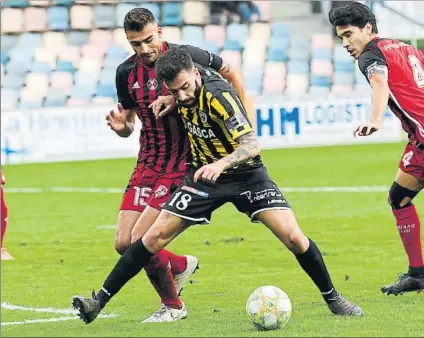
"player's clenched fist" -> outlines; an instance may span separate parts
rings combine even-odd
[[[359,136],[368,136],[372,134],[377,131],[380,127],[381,126],[377,123],[368,123],[366,124],[362,124],[357,127],[354,131],[353,133],[354,137]]]
[[[127,124],[126,125],[127,117],[125,111],[123,107],[119,102],[117,105],[118,111],[116,111],[112,110],[106,117],[107,125],[114,131],[121,131],[125,129]]]
[[[200,180],[208,182],[215,182],[219,176],[220,176],[224,169],[223,165],[218,162],[214,162],[216,163],[209,164],[204,166],[197,170],[193,178],[194,182],[196,182]]]

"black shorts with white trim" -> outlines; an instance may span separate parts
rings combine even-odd
[[[183,182],[173,194],[163,208],[163,210],[187,220],[192,224],[204,224],[210,222],[212,213],[221,206],[228,202],[232,203],[241,212],[246,214],[250,217],[252,222],[257,222],[257,215],[263,211],[277,209],[291,209],[289,204],[277,186],[268,175],[266,168],[264,166],[239,172],[223,173],[214,184],[202,181],[194,182],[193,179],[195,170],[190,170],[185,177]]]

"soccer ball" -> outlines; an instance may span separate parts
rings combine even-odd
[[[271,330],[278,329],[285,325],[290,318],[292,309],[291,301],[285,292],[274,286],[262,286],[253,291],[249,297],[246,304],[246,311],[249,319],[258,330]]]

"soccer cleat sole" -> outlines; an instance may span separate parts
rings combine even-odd
[[[90,323],[89,319],[84,312],[84,309],[82,301],[77,297],[74,297],[72,303],[72,307],[76,310],[78,310],[78,314],[79,318],[83,320],[85,324],[89,324]]]
[[[396,291],[392,290],[388,287],[382,287],[380,291],[388,296],[392,295],[396,296],[405,294],[406,293],[413,292],[417,292],[418,294],[424,292],[424,290],[420,289],[414,289],[406,291]]]
[[[190,276],[190,277],[194,275],[196,273],[199,268],[200,270],[200,264],[198,263],[193,272]],[[178,293],[178,297],[180,297],[184,288],[183,286],[180,291]]]

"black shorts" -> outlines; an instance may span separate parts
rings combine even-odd
[[[213,212],[227,202],[231,202],[240,212],[245,213],[250,217],[252,222],[257,222],[256,216],[262,211],[276,209],[290,209],[288,202],[274,182],[272,181],[264,167],[259,167],[244,172],[222,174],[214,184],[201,181],[194,183],[193,178],[195,171],[190,170],[185,177],[182,184],[172,195],[162,209],[167,212],[191,221],[191,224],[209,223]]]

